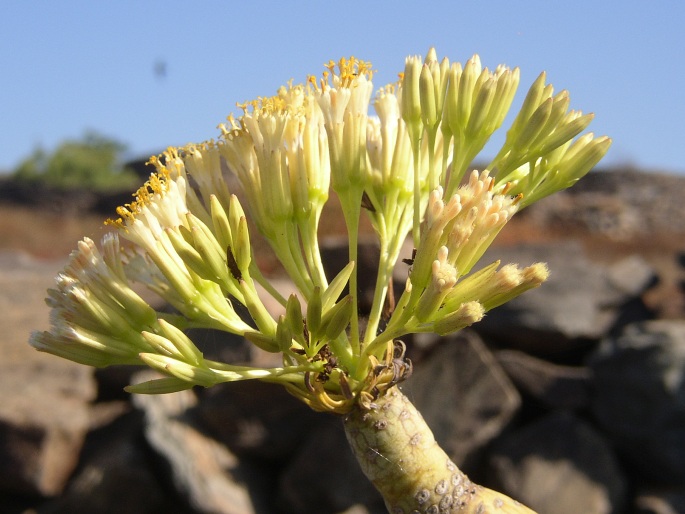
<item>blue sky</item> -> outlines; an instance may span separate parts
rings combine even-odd
[[[236,102],[273,94],[280,85],[293,77],[298,83],[310,74],[319,74],[325,61],[351,55],[371,61],[378,71],[373,80],[377,87],[395,80],[407,54],[424,54],[431,45],[453,61],[465,62],[473,53],[479,53],[484,65],[493,68],[500,63],[522,68],[517,105],[533,79],[544,69],[556,90],[569,89],[573,108],[597,114],[591,130],[615,139],[605,163],[685,173],[682,151],[685,132],[685,1],[518,1],[355,1],[248,2],[104,1],[39,2],[14,0],[4,3],[0,26],[0,170],[10,170],[39,145],[49,150],[66,138],[80,138],[88,128],[121,141],[128,146],[128,157],[144,157],[168,147],[216,137],[216,128],[235,107]]]

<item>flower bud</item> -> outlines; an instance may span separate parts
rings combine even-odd
[[[181,391],[189,389],[193,387],[193,383],[173,377],[163,377],[165,378],[155,379],[124,387],[124,391],[131,394],[149,394],[153,395],[160,394],[167,394]]]
[[[550,99],[552,104],[549,115],[545,121],[544,125],[535,138],[531,141],[529,145],[531,149],[536,149],[551,135],[567,116],[567,112],[570,104],[570,98],[567,91],[564,90]]]
[[[304,334],[305,330],[304,321],[302,314],[302,308],[299,299],[296,294],[291,294],[286,303],[286,320],[288,324],[292,335],[300,344],[304,346],[306,342],[304,339]]]
[[[526,149],[530,147],[533,142],[539,135],[542,131],[551,115],[554,103],[552,98],[548,98],[533,112],[530,118],[523,127],[514,143],[514,147],[518,149]]]
[[[474,94],[477,81],[481,74],[482,70],[480,58],[478,55],[475,55],[467,61],[459,81],[459,86],[456,115],[457,123],[461,130],[465,130],[471,115],[472,108],[474,101]]]
[[[491,134],[501,126],[505,119],[509,111],[519,84],[520,74],[519,68],[515,68],[511,70],[505,67],[499,67],[495,74],[497,82],[497,87],[488,118],[489,120],[485,128],[486,132]]]
[[[445,95],[442,119],[442,129],[444,133],[448,129],[449,135],[460,134],[461,130],[457,114],[458,110],[460,81],[463,73],[461,63],[453,63],[450,68],[447,74],[448,80]]]
[[[551,85],[546,87],[546,73],[542,72],[531,86],[524,100],[523,104],[510,129],[510,133],[517,135],[520,133],[523,127],[527,125],[530,118],[543,102],[551,96],[552,92]]]
[[[259,348],[267,352],[271,353],[275,353],[281,350],[279,346],[279,341],[274,337],[265,335],[260,332],[256,331],[245,331],[243,335],[245,339]]]
[[[212,221],[212,224],[216,238],[221,248],[225,248],[233,245],[232,238],[232,234],[227,214],[223,207],[215,195],[210,195],[210,209]]]
[[[161,332],[167,340],[173,344],[181,358],[190,364],[199,365],[203,360],[203,356],[201,352],[184,332],[164,319],[160,319],[158,323]],[[143,336],[150,333],[144,332]]]
[[[572,184],[588,172],[604,157],[612,143],[611,139],[605,136],[594,138],[594,134],[590,133],[584,138],[580,138],[572,145],[564,159],[560,165],[560,174],[565,178],[568,185]]]
[[[327,340],[335,340],[346,328],[350,321],[354,306],[351,295],[347,295],[338,302],[324,314],[321,323],[322,329]]]
[[[438,99],[436,98],[435,89],[434,78],[428,65],[424,64],[421,71],[419,83],[421,111],[421,116],[423,124],[429,129],[434,129],[439,120],[438,115],[438,110],[440,107],[437,103]]]
[[[590,123],[595,116],[592,114],[581,115],[581,113],[574,113],[573,115],[567,116],[567,120],[557,128],[542,142],[539,153],[543,155],[551,152],[565,143],[571,140],[583,131]]]
[[[428,286],[423,292],[412,314],[421,322],[430,321],[437,318],[437,312],[446,296],[457,281],[457,269],[447,262],[448,253],[448,249],[444,246],[439,249],[437,259],[433,261],[431,271],[431,280]]]
[[[229,279],[223,250],[207,227],[200,220],[189,215],[189,222],[192,223],[191,233],[193,237],[194,248],[198,250],[203,260],[213,274],[212,280],[218,283],[226,283]]]
[[[140,358],[146,365],[163,373],[169,375],[196,385],[207,387],[214,385],[220,381],[218,376],[211,370],[207,368],[196,366],[168,357],[157,354],[147,353],[141,353]]]
[[[486,311],[488,311],[505,303],[511,300],[525,292],[542,284],[549,277],[549,271],[545,263],[536,263],[520,271],[515,265],[505,266],[497,272],[496,276],[489,291],[483,291],[482,296],[482,303]]]
[[[444,335],[458,331],[471,325],[479,321],[483,318],[485,311],[481,304],[476,301],[472,301],[462,305],[454,312],[436,321],[433,325],[433,329],[437,335]]]
[[[406,57],[404,75],[402,82],[401,111],[402,118],[408,126],[417,127],[421,120],[421,103],[420,80],[422,66],[420,57],[416,56]]]
[[[475,139],[481,137],[483,130],[487,123],[496,90],[496,81],[492,78],[487,78],[478,90],[476,98],[475,98],[465,131],[468,137]]]
[[[284,353],[289,352],[293,342],[293,335],[291,330],[286,321],[285,316],[281,315],[278,320],[277,325],[275,338],[278,346],[278,350]]]
[[[321,288],[317,286],[313,288],[313,292],[308,302],[306,316],[307,328],[312,338],[317,339],[320,334],[322,315],[322,305]]]
[[[233,249],[236,264],[243,274],[247,274],[252,259],[251,250],[251,246],[247,221],[245,217],[241,217],[238,223],[235,240],[235,245]]]

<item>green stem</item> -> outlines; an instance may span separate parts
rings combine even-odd
[[[428,165],[427,188],[429,192],[433,191],[437,187],[438,183],[436,176],[436,170],[434,169],[435,153],[435,144],[437,131],[437,127],[426,130],[428,141],[428,157],[429,161]]]
[[[302,246],[300,238],[300,232],[298,228],[297,221],[292,217],[285,225],[287,232],[287,236],[288,251],[296,265],[301,279],[307,284],[310,289],[309,294],[315,285],[312,280],[311,274],[305,260],[305,256],[303,255]],[[302,294],[306,294],[304,290]]]
[[[413,244],[415,248],[418,248],[420,239],[420,231],[421,215],[422,215],[420,207],[421,199],[420,174],[420,140],[412,140],[412,144],[414,163],[414,195],[413,224]]]
[[[388,286],[391,270],[387,270],[389,257],[385,242],[381,241],[381,247],[378,271],[373,299],[373,303],[370,311],[364,338],[364,345],[369,342],[375,337],[380,321],[387,294]]]
[[[326,278],[321,257],[317,234],[319,219],[319,213],[313,212],[307,220],[302,220],[298,222],[299,229],[302,240],[302,245],[306,253],[307,264],[309,269],[310,275],[315,286],[319,285],[324,289],[328,287],[328,282]]]
[[[256,282],[262,286],[278,303],[285,307],[287,300],[276,289],[269,280],[266,279],[257,265],[254,259],[253,259],[250,265],[249,270],[250,275],[253,279]]]
[[[396,386],[376,400],[372,409],[367,410],[357,404],[353,411],[344,418],[344,425],[347,438],[364,473],[381,493],[390,514],[428,513],[491,514],[536,514],[532,510],[504,495],[473,483],[451,460],[438,444],[421,415],[401,391]]]
[[[348,234],[349,248],[349,262],[355,262],[349,281],[349,291],[352,296],[353,306],[352,314],[350,322],[350,341],[354,355],[359,355],[360,351],[359,319],[358,302],[358,264],[359,266],[358,255],[359,223],[361,212],[361,208],[362,188],[352,185],[351,187],[338,191]]]
[[[305,267],[301,261],[301,253],[296,261],[294,253],[289,239],[290,231],[285,223],[281,223],[275,232],[274,238],[269,240],[279,260],[289,276],[293,281],[298,289],[301,291],[305,298],[309,298],[313,289],[313,285]]]
[[[353,200],[348,203],[348,209],[345,209],[345,221],[347,225],[347,234],[350,242],[349,255],[350,262],[354,262],[355,265],[350,276],[350,293],[352,296],[352,317],[350,320],[350,338],[354,355],[359,355],[359,287],[357,284],[359,265],[359,258],[358,254],[359,246],[359,218],[361,215],[361,193],[358,201]]]
[[[370,313],[365,336],[364,341],[365,346],[369,344],[377,335],[378,328],[388,292],[389,282],[392,278],[393,270],[399,256],[401,248],[406,236],[407,226],[404,221],[411,211],[405,208],[401,213],[395,212],[395,216],[400,216],[400,220],[393,224],[394,232],[387,243],[381,238],[381,250],[379,262],[379,268],[374,296],[374,302]]]

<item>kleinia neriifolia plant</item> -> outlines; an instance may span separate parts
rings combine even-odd
[[[543,72],[531,86],[498,154],[481,172],[468,168],[505,119],[519,82],[519,70],[501,66],[489,71],[475,55],[463,65],[441,59],[432,48],[425,57],[408,57],[399,81],[373,93],[371,64],[354,58],[328,63],[322,77],[281,87],[276,95],[241,104],[242,115],[228,117],[217,140],[175,148],[149,160],[156,170],[135,195],[135,200],[119,209],[100,245],[83,238],[46,298],[52,310],[50,331],[32,334],[30,342],[36,349],[91,366],[102,367],[117,364],[146,365],[160,372],[161,378],[127,387],[132,394],[159,394],[253,378],[278,384],[315,410],[339,414],[360,466],[382,495],[392,514],[429,513],[533,512],[512,499],[471,482],[437,444],[428,426],[398,386],[413,371],[400,338],[413,333],[450,334],[479,321],[486,312],[543,283],[548,275],[547,266],[489,263],[472,270],[495,237],[515,213],[542,198],[571,186],[597,164],[610,147],[610,139],[583,133],[593,116],[569,109],[568,92],[554,93]],[[186,333],[191,328],[212,328],[240,335],[262,350],[282,356],[280,367],[265,368],[207,360]],[[318,241],[321,215],[332,189],[340,201],[349,239],[349,263],[333,278],[325,275]],[[363,212],[379,236],[380,258],[370,312],[359,313],[357,264],[360,219]],[[298,291],[285,299],[267,280],[258,266],[248,226],[255,227],[269,244]],[[396,298],[389,285],[405,239],[413,240],[414,254],[399,265],[409,266],[405,289]],[[134,284],[144,285],[174,309],[158,311],[133,290]],[[237,176],[246,206],[228,188],[224,171]],[[266,294],[283,307],[278,316],[264,306]]]

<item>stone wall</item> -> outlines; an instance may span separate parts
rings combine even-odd
[[[664,514],[685,511],[685,319],[665,318],[646,301],[662,275],[639,255],[626,255],[609,263],[591,261],[577,241],[494,247],[484,259],[525,264],[545,260],[553,271],[549,283],[492,312],[473,329],[445,339],[425,335],[406,340],[416,373],[401,387],[424,415],[440,443],[475,481],[500,489],[545,514],[584,513]],[[0,253],[0,320],[2,324],[0,372],[0,512],[95,513],[361,514],[386,512],[376,492],[362,475],[347,446],[339,418],[314,413],[275,385],[245,382],[163,396],[128,396],[121,391],[125,384],[145,378],[146,371],[117,368],[96,371],[32,351],[26,342],[30,331],[48,328],[48,312],[41,299],[63,262],[43,262],[17,252]],[[659,230],[680,238],[683,180],[661,175],[594,174],[557,200],[531,209],[529,216],[547,224],[597,232],[611,238]],[[213,332],[198,332],[193,335],[209,358],[262,363],[269,358],[237,338]],[[324,261],[333,265],[347,250],[331,246]],[[675,253],[666,256],[684,281],[683,260]],[[599,221],[588,206],[597,205],[597,212],[614,212],[611,222]],[[373,248],[360,252],[373,269]],[[398,286],[406,277],[406,269],[398,269]]]

